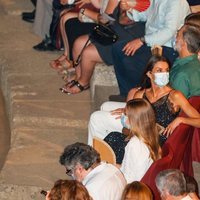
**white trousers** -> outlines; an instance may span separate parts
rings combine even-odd
[[[122,126],[120,119],[116,119],[116,116],[111,115],[110,111],[114,110],[118,108],[124,108],[126,105],[126,103],[118,102],[113,102],[109,101],[102,104],[100,111],[97,111],[91,114],[88,127],[88,144],[91,145],[92,145],[92,141],[94,136],[95,136],[101,139],[104,139],[110,132],[115,131],[121,132],[123,127]]]

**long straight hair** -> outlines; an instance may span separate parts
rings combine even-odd
[[[147,100],[143,99],[134,99],[127,102],[126,111],[126,113],[128,117],[130,125],[130,133],[129,138],[130,138],[135,135],[136,136],[146,144],[150,152],[150,156],[154,162],[155,161],[161,157],[161,152],[159,144],[159,137],[158,130],[156,124],[155,114],[153,109],[151,105]]]

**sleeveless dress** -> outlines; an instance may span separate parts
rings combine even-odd
[[[147,97],[145,93],[143,94],[143,98],[147,100],[152,106],[155,112],[156,120],[156,122],[160,125],[165,128],[166,127],[176,118],[179,113],[179,112],[174,113],[172,109],[172,107],[168,98],[172,89],[168,94],[162,97],[155,102],[153,103],[150,102]],[[125,150],[125,148],[128,142],[126,139],[126,135],[122,134],[124,133],[116,132],[111,132],[104,138],[104,142],[105,140],[111,147],[115,153],[116,157],[116,162],[119,164],[121,164],[124,156]],[[161,147],[167,139],[166,136],[162,135],[160,135],[159,141]]]

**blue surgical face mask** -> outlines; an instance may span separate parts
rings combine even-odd
[[[159,86],[159,87],[163,87],[167,85],[169,82],[169,72],[163,72],[159,73],[154,73],[155,80],[154,78],[154,80],[155,84]]]
[[[122,126],[128,129],[130,129],[130,125],[128,124],[127,123],[128,117],[126,115],[122,114],[121,117],[121,122]]]

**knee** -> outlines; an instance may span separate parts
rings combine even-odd
[[[93,112],[90,117],[89,124],[89,126],[93,126],[96,127],[99,122],[99,121],[101,117],[100,118],[101,114],[101,111],[95,111],[97,112]]]
[[[103,111],[110,111],[110,106],[112,102],[106,101],[108,102],[105,102],[101,105],[100,110]]]

